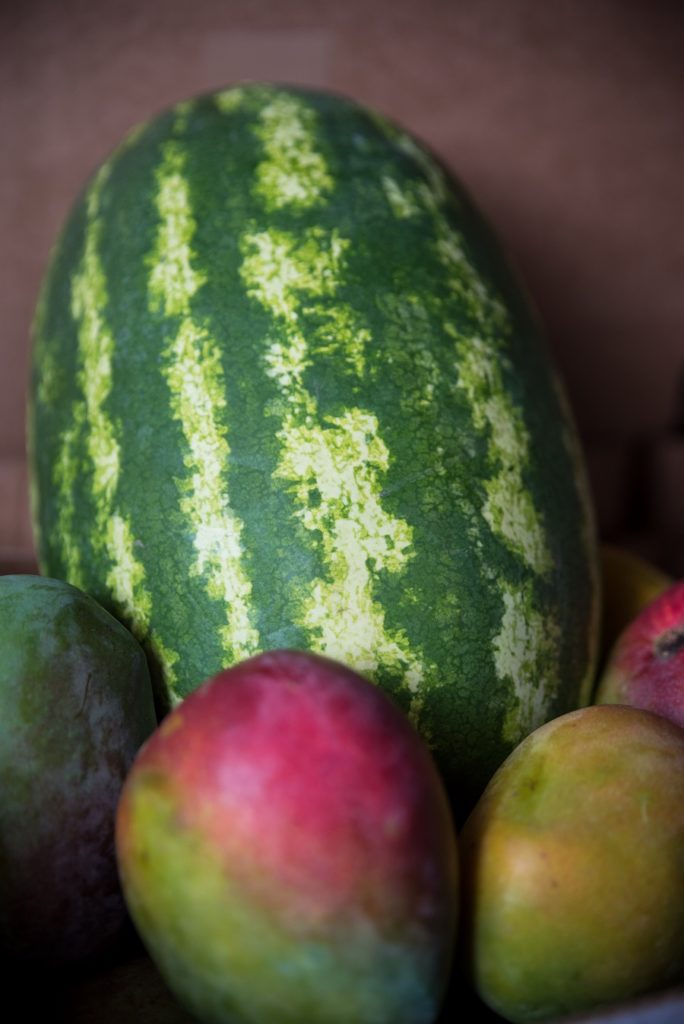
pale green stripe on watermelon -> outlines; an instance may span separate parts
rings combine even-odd
[[[241,244],[243,261],[240,272],[248,292],[283,325],[285,338],[271,344],[264,358],[267,373],[278,385],[283,401],[282,423],[276,433],[283,450],[274,477],[290,481],[290,491],[298,505],[295,514],[320,545],[328,575],[309,581],[294,620],[306,630],[312,647],[329,656],[352,663],[360,671],[373,673],[380,665],[402,673],[404,684],[416,697],[415,716],[426,669],[401,630],[387,630],[383,605],[373,596],[376,573],[400,573],[410,557],[411,529],[406,521],[390,515],[381,504],[383,480],[390,456],[379,434],[377,418],[372,412],[351,406],[340,415],[320,416],[316,398],[305,386],[304,375],[312,357],[311,340],[297,327],[302,315],[313,315],[326,325],[313,340],[317,350],[340,358],[360,375],[364,368],[364,348],[373,340],[360,315],[337,297],[343,281],[345,253],[351,243],[336,231],[316,226],[294,233],[274,228],[244,234]],[[294,160],[259,125],[255,132],[267,149],[252,192],[269,207],[274,199],[264,195],[263,181],[288,182],[277,190],[278,206],[292,208],[323,202],[329,178],[323,155],[314,150],[315,112],[297,100],[297,123],[306,126],[305,160]],[[293,133],[302,143],[304,128]]]
[[[290,233],[274,229],[264,232],[247,233],[243,236],[241,245],[245,260],[241,273],[250,295],[258,299],[264,307],[287,324],[288,337],[286,346],[277,341],[269,345],[265,360],[269,374],[284,388],[295,379],[301,386],[303,375],[309,364],[311,343],[307,343],[296,329],[300,312],[317,313],[322,322],[313,339],[316,355],[335,356],[361,376],[365,365],[365,347],[371,340],[370,332],[356,313],[347,305],[338,303],[318,306],[307,304],[300,310],[298,296],[302,293],[318,298],[333,298],[339,282],[345,252],[349,244],[335,229],[328,233],[316,226],[299,232],[296,238]]]
[[[420,207],[416,199],[411,190],[401,188],[395,179],[388,175],[383,175],[381,180],[383,189],[386,197],[394,216],[400,219],[410,219],[420,213]]]
[[[496,308],[494,325],[481,337],[459,338],[456,344],[458,353],[459,385],[466,390],[473,408],[473,421],[480,430],[487,428],[489,461],[498,471],[484,482],[487,497],[482,514],[493,531],[540,576],[545,576],[553,568],[543,523],[525,479],[530,467],[529,436],[521,414],[504,385],[502,370],[507,361],[490,339],[495,338],[498,322],[505,335],[509,327]],[[502,737],[510,743],[543,723],[548,715],[547,709],[560,684],[560,637],[556,622],[556,610],[540,611],[539,597],[534,594],[530,580],[503,585],[504,613],[500,629],[494,640],[496,670],[499,678],[510,680],[513,703],[504,719]],[[445,261],[453,259],[445,248]],[[475,287],[472,294],[483,294]]]
[[[439,168],[428,161],[425,154],[407,137],[403,135],[402,148],[412,155],[420,153],[420,164],[429,174],[429,188],[424,181],[411,190],[384,183],[389,202],[396,216],[409,217],[423,210],[433,215],[436,238],[436,250],[449,276],[449,283],[455,295],[470,296],[471,311],[479,322],[480,335],[465,334],[451,322],[445,322],[444,328],[456,341],[458,383],[466,392],[473,410],[473,422],[479,430],[487,433],[490,462],[498,471],[485,482],[488,498],[482,512],[490,526],[516,554],[521,555],[535,571],[541,574],[548,572],[552,565],[541,514],[536,509],[524,476],[530,466],[530,439],[521,414],[504,387],[502,367],[507,361],[500,342],[511,332],[504,304],[490,290],[480,274],[466,256],[460,234],[450,227],[440,208],[446,193]]]
[[[101,223],[98,216],[99,196],[108,176],[109,165],[105,164],[98,174],[90,190],[87,203],[88,225],[82,262],[72,281],[71,302],[72,314],[78,325],[81,364],[77,380],[84,397],[88,424],[87,451],[93,465],[93,487],[98,506],[100,525],[107,520],[119,473],[119,446],[116,439],[114,425],[107,415],[105,404],[111,388],[112,376],[111,360],[114,347],[114,340],[105,322],[103,312],[108,303],[106,280],[100,261],[98,251],[101,240]]]
[[[77,509],[73,494],[83,468],[80,450],[85,411],[83,399],[73,402],[65,399],[70,379],[70,361],[66,357],[52,319],[52,300],[67,245],[64,235],[60,235],[52,247],[50,262],[42,282],[31,327],[34,366],[32,376],[32,386],[28,395],[26,424],[31,518],[33,535],[36,551],[39,556],[48,547],[58,546],[64,533],[62,572],[70,576],[78,587],[83,583],[82,552],[78,542],[83,539],[74,528]],[[65,414],[58,426],[53,420],[48,428],[53,452],[49,473],[45,474],[38,467],[46,447],[38,422],[45,409],[52,410],[61,400]],[[53,512],[51,521],[46,523],[43,514],[45,504],[52,504]],[[40,374],[36,373],[36,364],[40,364]]]
[[[317,132],[317,118],[314,110],[296,96],[289,94],[276,94],[261,110],[254,131],[264,146],[265,156],[256,169],[255,191],[268,211],[286,208],[307,209],[317,204],[328,193],[332,191],[334,184],[324,158],[316,146]]]
[[[221,113],[229,115],[234,113],[242,106],[245,101],[246,94],[245,89],[239,86],[234,86],[215,93],[213,97],[214,102],[217,108]]]
[[[60,444],[53,467],[52,479],[58,498],[54,532],[62,546],[64,570],[71,583],[81,589],[85,588],[81,549],[78,542],[75,520],[76,506],[73,496],[81,471],[81,455],[82,437],[85,421],[85,401],[80,397],[73,404],[69,424],[61,433]],[[47,289],[47,281],[41,291],[32,327],[34,337],[35,357],[40,359],[42,370],[33,406],[45,407],[56,401],[62,388],[58,355],[48,344],[45,323]],[[40,504],[39,479],[35,473],[31,488],[32,512],[34,539],[39,549],[42,542],[40,521],[37,511]],[[33,437],[29,437],[29,445],[33,451]],[[56,250],[52,257],[56,264],[58,256]],[[33,421],[33,414],[28,417],[29,426]]]
[[[407,522],[392,517],[382,509],[382,475],[388,464],[388,452],[378,433],[378,423],[373,413],[355,408],[320,421],[315,397],[306,388],[302,380],[308,357],[308,343],[296,326],[303,307],[312,310],[316,299],[334,296],[340,282],[345,241],[336,233],[313,228],[297,237],[278,230],[244,235],[242,246],[244,257],[241,273],[248,292],[287,326],[287,345],[276,341],[265,356],[267,373],[277,382],[286,405],[281,427],[276,431],[283,450],[275,476],[291,482],[291,492],[299,506],[295,514],[313,535],[320,536],[328,577],[311,581],[296,621],[310,633],[313,645],[323,654],[353,663],[358,670],[372,672],[380,665],[404,669],[405,684],[414,692],[418,690],[426,670],[401,634],[386,631],[383,606],[373,598],[374,572],[400,572],[410,556],[411,530]],[[342,313],[336,303],[340,323],[346,319],[347,330],[336,330],[333,343],[338,350],[355,353],[354,361],[359,362],[359,347],[370,340],[370,334],[351,309]]]
[[[74,401],[71,418],[71,425],[62,433],[60,446],[53,470],[53,481],[58,497],[58,507],[55,525],[55,532],[62,549],[62,555],[66,577],[71,584],[85,591],[86,586],[82,563],[82,550],[78,541],[76,520],[76,503],[74,499],[74,491],[81,473],[81,452],[82,438],[86,417],[84,399]]]
[[[509,364],[500,343],[511,331],[504,307],[465,256],[461,240],[453,229],[442,228],[437,246],[441,258],[450,275],[455,294],[462,292],[464,279],[474,301],[479,300],[480,335],[464,335],[450,323],[444,328],[456,341],[458,386],[464,389],[471,405],[474,425],[487,436],[488,459],[495,472],[483,482],[487,497],[481,513],[493,532],[539,576],[543,577],[553,569],[543,519],[535,504],[526,479],[531,467],[530,439],[522,415],[504,385],[503,369]],[[555,609],[542,613],[530,583],[517,581],[515,586],[502,582],[504,611],[500,629],[494,640],[495,664],[498,678],[510,681],[513,703],[503,721],[502,736],[509,743],[540,725],[546,719],[548,705],[560,686],[559,638]]]
[[[155,247],[149,254],[148,263],[151,268],[149,280],[149,291],[152,309],[162,309],[165,315],[170,317],[179,316],[189,320],[190,300],[205,281],[205,276],[197,272],[191,265],[191,244],[195,226],[190,207],[186,180],[183,175],[184,159],[182,147],[175,139],[165,143],[162,161],[156,174],[158,189],[155,201],[160,217],[160,225]]]
[[[509,710],[504,720],[502,732],[503,738],[513,744],[517,743],[522,730],[529,732],[545,721],[550,700],[555,694],[559,684],[557,666],[560,636],[556,620],[540,612],[530,582],[503,585],[504,614],[499,634],[494,638],[495,665],[499,678],[510,680],[514,697],[517,701]]]
[[[383,124],[383,130],[386,135],[394,140],[399,149],[409,157],[421,170],[426,180],[418,182],[414,185],[422,199],[424,204],[433,211],[444,207],[449,203],[453,204],[456,198],[456,193],[454,189],[449,187],[442,169],[425,148],[421,146],[409,135],[390,122],[385,120]]]
[[[177,103],[174,109],[174,128],[176,136],[180,136],[185,130],[195,108],[196,102],[193,98]]]
[[[137,636],[145,635],[149,627],[151,600],[145,588],[145,571],[135,554],[134,539],[124,515],[116,508],[114,499],[119,476],[120,454],[115,425],[108,416],[106,404],[112,385],[112,359],[114,340],[104,318],[108,301],[106,280],[99,256],[102,228],[99,209],[101,193],[106,184],[112,166],[108,163],[103,165],[91,185],[87,199],[87,224],[84,249],[80,266],[72,279],[71,296],[71,312],[77,326],[80,369],[76,377],[85,402],[86,449],[93,471],[92,490],[96,510],[97,528],[93,544],[103,546],[110,563],[107,579],[118,611],[126,617]],[[63,531],[63,543],[68,547],[75,530]],[[68,430],[64,445],[72,443]]]
[[[193,319],[191,301],[206,279],[192,266],[192,244],[195,227],[185,175],[183,147],[174,139],[164,144],[162,161],[157,174],[158,192],[155,200],[161,222],[153,251],[149,254],[149,292],[151,308],[177,321],[168,339],[164,355],[163,371],[170,391],[172,415],[180,422],[188,450],[184,460],[189,475],[177,483],[182,494],[180,506],[190,525],[196,551],[194,573],[206,578],[206,593],[224,604],[228,618],[220,633],[227,660],[240,660],[258,649],[258,634],[250,622],[250,582],[241,565],[242,548],[241,543],[242,524],[229,505],[228,488],[230,450],[225,422],[226,386],[221,364],[221,351],[203,326]]]
[[[444,328],[455,337],[458,356],[458,385],[466,391],[473,410],[473,423],[481,430],[487,430],[490,463],[501,468],[485,482],[487,498],[482,513],[494,533],[500,535],[511,549],[525,560],[536,573],[543,574],[551,569],[551,560],[542,523],[524,479],[524,472],[530,466],[529,437],[522,416],[511,400],[504,387],[501,368],[506,359],[483,338],[473,337],[463,338],[450,324]]]
[[[461,236],[449,223],[444,206],[449,195],[441,169],[411,139],[390,129],[401,149],[417,161],[427,178],[401,187],[386,175],[381,185],[394,216],[403,220],[427,214],[432,221],[434,250],[447,273],[447,282],[454,298],[459,297],[469,311],[469,330],[451,320],[446,309],[442,328],[454,341],[454,376],[457,386],[467,397],[474,426],[485,437],[492,474],[483,481],[486,498],[479,512],[494,534],[539,577],[545,577],[553,567],[542,516],[535,506],[526,478],[531,466],[530,437],[522,416],[504,383],[504,369],[511,369],[503,345],[512,328],[504,304],[467,257]],[[499,630],[493,638],[494,664],[499,679],[509,681],[512,704],[503,720],[502,737],[510,743],[543,722],[549,704],[560,685],[559,664],[560,637],[556,625],[554,608],[542,613],[530,581],[516,581],[515,588],[503,575],[500,579],[503,612]],[[475,551],[482,551],[482,540],[477,540]],[[439,459],[442,451],[437,447],[434,455]]]
[[[50,406],[57,398],[61,389],[59,360],[57,353],[44,344],[40,343],[45,338],[41,327],[37,324],[32,331],[35,338],[41,340],[36,342],[36,358],[40,358],[42,369],[34,401],[43,406]]]
[[[60,494],[60,509],[57,526],[68,566],[68,580],[86,590],[87,584],[70,553],[78,547],[78,528],[74,520],[74,499],[69,479],[73,471],[71,450],[75,443],[74,429],[82,424],[75,440],[85,440],[85,448],[92,470],[92,498],[95,508],[95,522],[92,537],[93,548],[100,551],[109,562],[105,585],[110,588],[116,609],[139,639],[147,639],[162,661],[168,686],[173,685],[173,667],[178,655],[155,634],[148,636],[152,612],[152,599],[145,587],[145,569],[136,554],[135,539],[126,515],[117,507],[116,494],[120,468],[120,447],[117,437],[117,426],[109,417],[106,406],[112,387],[112,363],[115,341],[103,315],[109,301],[108,290],[99,255],[102,227],[99,208],[101,193],[113,165],[103,164],[88,190],[85,241],[81,262],[72,280],[71,309],[77,329],[79,368],[77,382],[84,398],[75,400],[73,428],[68,429],[62,439],[61,459],[58,463]]]

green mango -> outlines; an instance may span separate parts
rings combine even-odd
[[[589,706],[546,723],[528,736],[499,768],[465,824],[460,837],[463,889],[459,960],[482,1001],[508,1021],[527,1024],[595,1010],[684,983],[684,729],[648,711],[620,705]]]
[[[81,963],[113,947],[125,931],[128,919],[118,879],[114,847],[115,811],[123,781],[137,751],[156,726],[152,687],[145,657],[135,637],[90,597],[63,581],[29,575],[0,576],[0,951],[4,964],[52,966]]]

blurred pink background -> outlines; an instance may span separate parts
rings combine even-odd
[[[51,244],[83,181],[130,127],[180,99],[249,78],[327,86],[349,94],[397,119],[432,146],[464,181],[517,262],[545,322],[549,344],[566,381],[585,446],[602,536],[646,554],[663,567],[684,576],[684,431],[684,409],[676,410],[684,372],[684,4],[603,0],[584,4],[563,0],[384,0],[338,3],[310,0],[122,0],[115,2],[4,0],[0,13],[0,237],[0,566],[32,567],[24,450],[24,415],[31,317]]]

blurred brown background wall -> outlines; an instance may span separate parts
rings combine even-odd
[[[179,99],[244,79],[277,80],[321,85],[345,92],[399,120],[436,149],[465,182],[515,258],[545,322],[549,343],[564,374],[586,448],[603,537],[639,549],[670,570],[684,575],[684,438],[672,432],[684,361],[684,4],[617,0],[349,0],[345,3],[309,0],[89,0],[0,0],[0,441],[0,563],[31,565],[24,455],[24,412],[31,318],[51,242],[84,180],[130,127]]]

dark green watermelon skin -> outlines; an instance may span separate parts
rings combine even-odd
[[[533,316],[492,235],[458,184],[421,145],[375,113],[334,94],[250,84],[184,103],[135,130],[93,178],[66,223],[48,269],[36,316],[30,424],[34,517],[42,570],[84,588],[131,627],[149,652],[167,700],[178,700],[222,667],[261,650],[285,647],[316,650],[347,663],[388,689],[420,728],[457,792],[476,793],[513,746],[537,724],[587,701],[596,648],[596,557],[593,518],[575,429]]]

